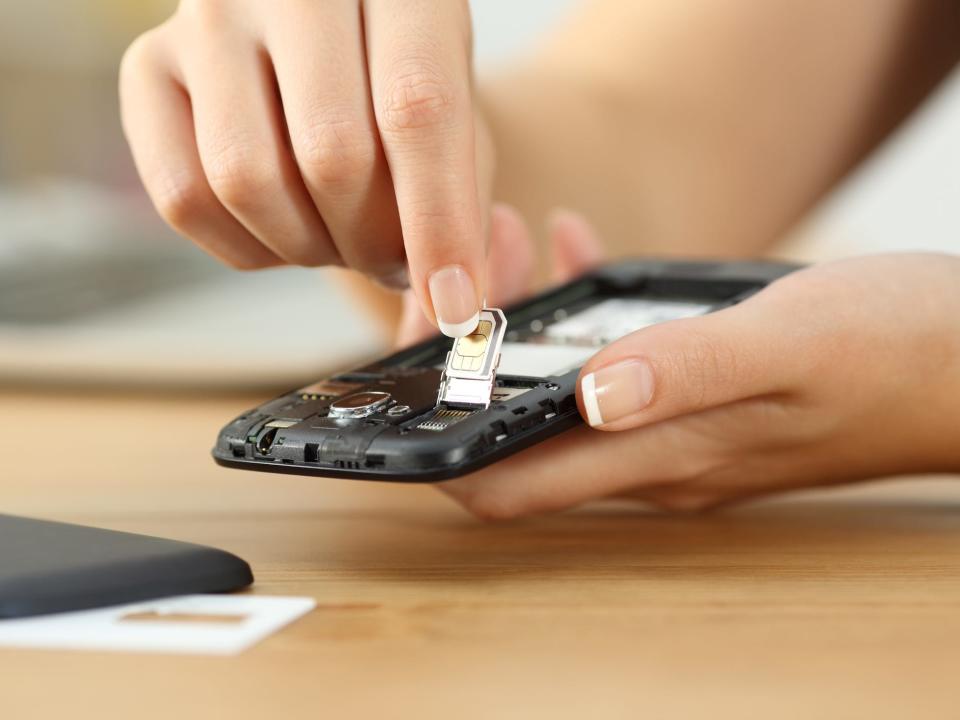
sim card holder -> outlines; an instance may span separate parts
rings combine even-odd
[[[438,395],[438,405],[483,409],[490,405],[507,322],[502,310],[494,308],[485,308],[480,311],[477,328],[471,334],[455,340],[446,360]]]

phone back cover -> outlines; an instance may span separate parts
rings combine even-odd
[[[176,595],[232,591],[253,583],[251,568],[243,559],[222,550],[179,541],[83,526],[0,514],[0,618],[20,617],[84,609]]]

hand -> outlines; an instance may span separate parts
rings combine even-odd
[[[503,203],[492,206],[487,264],[488,307],[505,307],[521,300],[531,292],[535,268],[535,251],[532,237],[522,217],[515,208]],[[581,214],[562,209],[555,209],[548,218],[547,229],[552,265],[551,280],[557,284],[562,284],[600,264],[605,256],[601,241]],[[398,346],[403,347],[416,343],[435,334],[435,329],[424,317],[412,292],[408,290],[402,296],[402,312],[397,333]]]
[[[480,517],[502,519],[565,509],[592,499],[627,496],[671,510],[699,510],[793,488],[839,483],[895,474],[957,470],[960,463],[960,258],[931,254],[892,254],[858,258],[808,268],[783,278],[741,304],[703,317],[669,322],[633,333],[599,352],[583,368],[578,386],[580,412],[596,426],[577,428],[469,476],[441,484],[441,488]]]
[[[450,336],[471,332],[484,292],[484,215],[490,192],[493,160],[489,135],[472,98],[470,7],[464,0],[335,0],[271,3],[254,0],[184,0],[170,20],[140,37],[128,50],[120,68],[123,126],[148,194],[169,224],[215,256],[239,269],[259,268],[287,263],[311,266],[344,264],[394,286],[410,282],[425,315]]]

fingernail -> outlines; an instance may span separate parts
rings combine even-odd
[[[588,422],[593,427],[613,422],[642,410],[651,402],[654,390],[654,378],[652,368],[646,360],[637,358],[619,362],[602,368],[583,377],[581,381],[581,389]]]
[[[472,279],[464,267],[459,265],[449,265],[434,271],[429,277],[428,282],[431,298],[441,332],[450,337],[463,337],[475,330],[479,321],[479,308],[477,304],[475,287]]]

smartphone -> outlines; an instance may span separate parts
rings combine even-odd
[[[0,514],[0,619],[80,610],[185,594],[224,592],[242,589],[254,582],[250,566],[241,558],[219,549],[178,541],[92,527]]]
[[[702,315],[742,301],[798,266],[771,262],[694,262],[632,259],[608,265],[507,309],[499,366],[488,407],[466,407],[441,401],[439,390],[452,340],[440,335],[365,366],[337,374],[289,392],[241,415],[222,428],[212,454],[218,464],[242,469],[347,478],[409,482],[433,482],[465,475],[582,423],[574,396],[579,368],[602,347],[634,331],[656,323]]]

